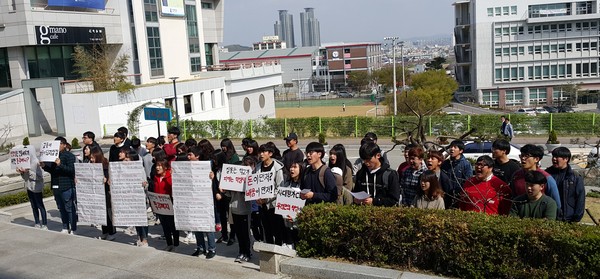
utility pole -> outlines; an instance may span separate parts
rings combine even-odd
[[[176,80],[179,78],[177,77],[172,77],[168,78],[171,79],[173,83],[174,97],[175,108],[176,118],[176,125],[178,129],[179,127],[179,121],[178,104],[177,94],[176,85]]]
[[[300,107],[301,96],[300,81],[300,72],[304,69],[302,68],[296,68],[293,70],[297,73],[297,77],[298,95],[298,107]]]
[[[385,37],[384,40],[393,42],[392,43],[393,61],[393,90],[394,110],[394,116],[398,115],[397,114],[397,92],[396,71],[396,50],[395,52],[396,44],[396,40],[400,39],[397,37]],[[404,72],[403,70],[403,74],[404,76]],[[403,85],[404,87],[404,82]]]

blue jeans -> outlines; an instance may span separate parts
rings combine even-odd
[[[38,193],[35,193],[29,190],[27,190],[28,197],[32,208],[35,222],[35,224],[40,224],[40,213],[41,215],[41,224],[43,225],[47,225],[47,215],[45,207],[43,201],[43,194],[42,192]]]
[[[59,189],[55,189],[53,192],[61,217],[63,228],[68,230],[75,231],[77,230],[77,213],[75,205],[76,199],[75,193],[75,189],[72,188],[65,191],[60,191]]]
[[[215,234],[214,232],[194,232],[196,239],[197,244],[197,248],[206,251],[216,251],[216,247]],[[204,237],[206,235],[207,237],[208,245],[208,249],[207,249]]]
[[[140,240],[144,240],[148,238],[148,226],[137,226],[135,227],[138,235],[140,239]]]

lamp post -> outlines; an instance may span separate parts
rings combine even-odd
[[[176,120],[176,125],[178,129],[179,127],[179,119],[178,108],[177,95],[176,84],[176,80],[179,78],[177,77],[172,77],[168,78],[171,79],[173,83],[174,97],[175,108]]]
[[[393,90],[394,110],[394,116],[398,115],[397,114],[397,93],[396,72],[396,53],[395,49],[396,45],[396,40],[398,40],[398,37],[385,37],[384,40],[389,41],[391,41],[392,46],[393,58]]]
[[[403,84],[402,86],[403,92],[406,92],[405,82],[405,71],[404,58],[403,53],[404,41],[401,41],[399,44],[401,48],[401,54],[402,72],[402,80]],[[408,93],[404,93],[406,94]]]
[[[298,95],[298,107],[300,107],[301,96],[300,83],[300,72],[304,69],[302,68],[296,68],[293,70],[297,73],[297,77]]]

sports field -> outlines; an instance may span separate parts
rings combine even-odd
[[[375,116],[375,105],[367,99],[359,98],[349,98],[345,99],[330,99],[314,100],[288,101],[280,101],[276,102],[276,118],[291,118],[314,117],[318,116],[325,117],[354,116]],[[383,105],[379,105],[377,110],[379,115],[383,114],[385,109]],[[343,110],[343,103],[346,107],[345,113]]]

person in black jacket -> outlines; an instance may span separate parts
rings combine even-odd
[[[552,166],[546,169],[546,170],[556,181],[559,193],[561,207],[558,212],[557,219],[568,222],[579,222],[582,218],[584,214],[585,204],[585,190],[582,177],[573,171],[569,164],[571,157],[571,153],[569,149],[565,147],[558,147],[552,151]]]
[[[306,200],[306,204],[311,204],[325,202],[336,202],[338,197],[338,192],[334,175],[328,167],[323,163],[322,158],[324,157],[325,151],[323,145],[317,142],[310,142],[306,148],[306,159],[309,165],[307,168],[302,180],[301,189],[303,190],[300,195],[301,199]]]
[[[51,175],[51,187],[60,213],[63,226],[62,233],[75,234],[77,228],[76,196],[74,179],[75,173],[74,164],[76,159],[72,153],[66,150],[67,144],[67,140],[63,137],[58,137],[54,140],[60,141],[59,157],[53,163],[43,162],[39,163],[42,168]]]
[[[398,204],[400,196],[400,188],[398,175],[396,171],[390,168],[389,164],[383,162],[380,149],[378,145],[372,142],[368,142],[361,146],[359,150],[359,155],[363,162],[363,167],[356,173],[356,181],[353,192],[365,192],[371,196],[365,199],[354,199],[355,204],[362,204],[380,206],[394,206]]]
[[[109,162],[121,161],[119,158],[119,154],[123,147],[124,148],[129,148],[130,146],[125,142],[126,136],[126,135],[120,132],[116,132],[114,135],[113,140],[114,144],[110,147],[109,156]]]
[[[438,151],[429,151],[427,158],[427,168],[435,173],[438,178],[441,187],[444,192],[444,198],[445,208],[448,209],[452,208],[452,204],[458,201],[458,197],[460,189],[454,189],[451,181],[449,176],[445,172],[441,171],[441,165],[444,160],[443,154]]]

